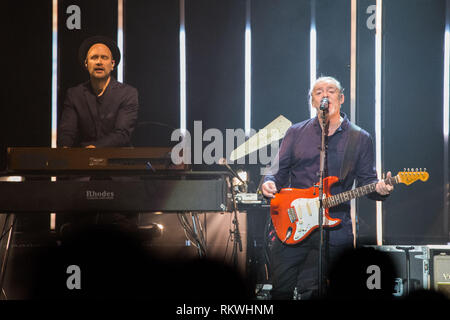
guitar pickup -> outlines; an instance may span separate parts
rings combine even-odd
[[[306,202],[306,206],[307,210],[309,216],[312,216],[312,212],[310,206],[308,202]]]
[[[291,223],[293,223],[297,220],[298,220],[297,214],[295,208],[293,207],[287,209],[288,216],[290,220]],[[300,218],[300,221],[298,222],[302,223]]]

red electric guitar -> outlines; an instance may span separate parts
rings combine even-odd
[[[319,225],[319,189],[316,185],[307,189],[284,188],[272,198],[270,206],[271,217],[274,228],[279,239],[286,244],[295,244],[301,242],[311,234]],[[368,194],[376,190],[376,183],[369,184],[358,188],[335,195],[330,195],[330,187],[339,180],[336,176],[332,176],[324,179],[323,184],[324,198],[322,201],[324,209],[323,227],[333,227],[338,225],[342,219],[335,218],[331,218],[328,213],[330,208],[342,203]],[[398,175],[384,180],[390,184],[402,183],[408,186],[418,180],[427,181],[429,177],[428,171],[415,171],[407,171],[399,172]]]

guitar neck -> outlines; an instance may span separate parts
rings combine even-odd
[[[352,190],[341,193],[328,197],[323,200],[323,204],[325,208],[330,208],[351,200],[355,198],[361,197],[373,192],[376,191],[376,186],[377,182],[360,187],[359,187]],[[391,177],[384,180],[387,184],[398,184],[398,176],[394,176],[396,177]]]

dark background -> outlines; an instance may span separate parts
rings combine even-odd
[[[383,206],[384,244],[410,243],[417,244],[448,243],[447,177],[442,174],[449,163],[444,163],[443,110],[443,87],[445,12],[449,9],[447,0],[384,0],[383,4],[382,101],[382,167],[395,173],[406,167],[427,168],[431,178],[426,183],[418,182],[411,186],[399,185]],[[250,0],[250,13],[252,32],[252,128],[258,131],[281,113],[294,123],[310,117],[307,99],[309,84],[309,36],[311,12],[315,12],[317,32],[317,75],[331,75],[339,79],[344,87],[347,98],[342,110],[350,116],[350,0]],[[187,83],[187,129],[192,131],[193,121],[202,120],[203,131],[209,128],[230,129],[244,128],[244,64],[246,0],[185,0]],[[52,0],[37,1],[5,1],[2,13],[2,58],[5,75],[1,89],[0,144],[0,166],[3,171],[6,166],[6,146],[51,146],[51,78]],[[170,133],[179,126],[179,25],[180,9],[178,0],[125,0],[124,5],[124,81],[138,89],[141,109],[134,144],[138,146],[170,146]],[[115,39],[117,35],[117,1],[60,0],[59,4],[58,41],[58,113],[61,109],[66,89],[88,79],[78,63],[77,50],[82,40],[90,35],[101,34]],[[375,76],[375,30],[370,30],[366,24],[371,15],[365,10],[376,1],[360,0],[358,4],[357,29],[356,123],[375,136],[374,86]],[[365,199],[357,200],[360,244],[375,244],[375,204]],[[66,29],[66,8],[73,3],[81,7],[81,30]],[[260,178],[256,172],[252,177],[257,185]]]

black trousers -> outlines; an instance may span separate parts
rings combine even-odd
[[[306,300],[318,297],[318,280],[319,246],[320,234],[317,229],[306,239],[296,245],[288,245],[284,244],[279,240],[275,238],[271,251],[271,264],[272,288],[271,295],[273,300],[290,300],[294,298],[294,292],[297,292],[297,299]],[[324,231],[325,238],[323,250],[324,254],[323,262],[322,266],[326,277],[330,268],[343,252],[352,248],[351,242],[340,245],[329,245],[326,240],[327,231]]]

